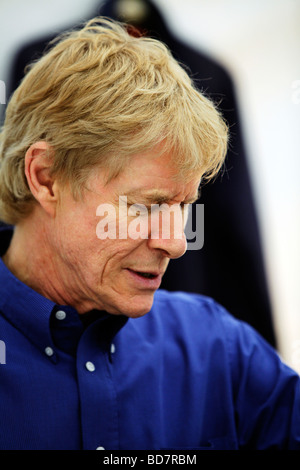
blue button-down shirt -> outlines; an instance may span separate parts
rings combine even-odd
[[[14,277],[1,260],[0,265],[0,339],[5,346],[5,359],[0,366],[0,449],[77,449],[138,450],[179,449],[300,448],[300,396],[298,375],[281,362],[278,356],[258,334],[245,324],[237,321],[211,299],[196,295],[157,291],[152,310],[142,318],[134,319],[94,311],[81,317],[72,307],[58,305],[40,295]]]

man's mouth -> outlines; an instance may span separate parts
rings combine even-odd
[[[157,277],[157,275],[152,273],[147,272],[135,271],[133,271],[137,274],[145,278],[153,279],[153,278]]]
[[[159,276],[160,275],[159,271],[144,271],[136,270],[128,268],[129,271],[131,271],[136,274],[142,277],[150,279],[153,279]]]
[[[128,268],[127,269],[127,270],[131,276],[131,278],[141,285],[139,286],[153,288],[157,289],[161,283],[162,275],[159,271],[141,271]]]

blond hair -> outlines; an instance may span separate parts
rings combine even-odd
[[[57,38],[51,48],[41,59],[34,63],[13,95],[7,107],[5,120],[0,138],[0,218],[9,223],[15,224],[30,213],[34,200],[27,183],[24,170],[24,157],[27,150],[35,141],[46,140],[53,150],[52,172],[64,181],[69,181],[75,198],[80,194],[86,177],[93,167],[102,166],[108,170],[109,178],[116,176],[121,171],[129,157],[162,144],[166,151],[172,151],[174,163],[181,176],[189,172],[201,170],[208,179],[216,175],[223,163],[227,148],[227,127],[215,105],[196,89],[185,70],[175,60],[165,45],[154,39],[133,36],[128,33],[125,25],[108,19],[99,17],[88,22],[79,30],[70,31]]]

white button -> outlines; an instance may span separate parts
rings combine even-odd
[[[53,349],[50,347],[46,347],[45,350],[46,355],[49,356],[49,357],[53,355],[54,353]]]
[[[64,311],[60,310],[58,310],[55,315],[55,317],[59,320],[64,320],[66,317],[66,313]]]
[[[105,448],[101,446],[100,446],[95,449],[97,450],[105,450]]]
[[[91,372],[95,371],[95,366],[92,362],[88,361],[88,363],[87,361],[85,365],[87,369],[87,370]]]
[[[114,354],[116,349],[114,344],[112,342],[110,350],[111,354]]]

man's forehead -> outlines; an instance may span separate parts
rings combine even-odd
[[[155,203],[172,201],[176,199],[183,201],[192,202],[196,201],[199,197],[198,193],[201,180],[203,174],[200,170],[195,172],[187,171],[183,174],[174,163],[171,153],[164,153],[158,154],[154,150],[132,156],[125,168],[114,178],[108,182],[108,186],[112,189],[116,196],[125,195],[133,198],[137,201],[138,199]]]

